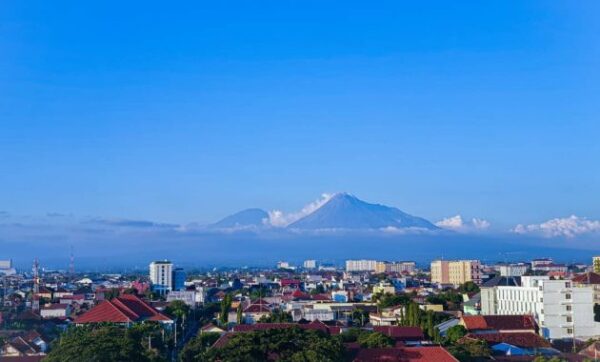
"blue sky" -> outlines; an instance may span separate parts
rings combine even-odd
[[[573,214],[594,219],[600,218],[600,109],[600,22],[596,21],[600,5],[597,1],[459,2],[390,2],[254,1],[171,4],[160,2],[93,2],[2,1],[0,9],[0,210],[23,215],[54,212],[176,222],[209,222],[248,206],[295,211],[324,192],[347,191],[367,200],[391,205],[435,221],[456,214],[487,219],[498,225],[533,223]]]

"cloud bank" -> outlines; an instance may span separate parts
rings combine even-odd
[[[511,231],[518,234],[529,234],[540,235],[546,237],[559,237],[574,238],[580,235],[592,233],[600,233],[600,221],[596,220],[592,220],[574,215],[564,218],[555,218],[539,224],[531,224],[527,225],[519,224],[512,229]]]
[[[477,218],[473,218],[470,220],[464,220],[461,215],[456,215],[451,217],[445,218],[435,223],[435,225],[441,228],[451,230],[464,232],[473,231],[480,231],[488,229],[492,224],[488,221],[483,219]]]

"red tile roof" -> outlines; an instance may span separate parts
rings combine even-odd
[[[496,330],[500,331],[505,330],[511,330],[534,331],[538,328],[532,315],[487,315],[485,316],[463,316],[462,320],[466,329],[470,331],[483,330]]]
[[[428,347],[412,347],[388,348],[360,349],[353,361],[356,362],[365,362],[380,361],[393,362],[391,361],[406,362],[457,362],[458,360],[442,347],[436,346],[430,346]]]
[[[506,343],[515,346],[525,348],[535,348],[550,347],[551,345],[549,342],[540,336],[532,332],[516,332],[512,333],[487,333],[477,334],[469,333],[464,337],[467,338],[482,340],[491,345],[502,343]]]
[[[109,322],[116,323],[126,323],[143,321],[147,320],[154,321],[170,321],[172,320],[149,305],[145,301],[134,295],[126,294],[119,297],[103,301],[84,314],[75,319],[76,324]]]
[[[389,326],[374,326],[373,329],[375,331],[386,335],[396,340],[409,341],[419,341],[424,340],[424,335],[420,327],[415,327]]]

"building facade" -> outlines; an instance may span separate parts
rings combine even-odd
[[[481,263],[477,260],[460,260],[456,261],[436,260],[431,262],[431,283],[460,285],[470,281],[478,284],[481,283]]]
[[[497,285],[490,288],[484,286],[481,290],[481,309],[482,315],[533,315],[541,330],[541,334],[546,338],[554,339],[569,338],[589,338],[597,335],[600,331],[600,324],[594,321],[593,302],[593,289],[589,287],[575,287],[570,280],[552,280],[547,276],[522,276],[520,285]]]
[[[161,294],[165,294],[172,290],[173,290],[173,265],[170,261],[164,260],[166,261],[155,261],[149,264],[149,275],[152,285],[152,290]]]
[[[316,260],[305,260],[303,264],[303,267],[306,269],[316,269],[317,265]]]
[[[378,262],[375,260],[347,260],[346,263],[346,271],[350,272],[357,271],[376,271],[377,269]]]

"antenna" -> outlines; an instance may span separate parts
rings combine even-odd
[[[33,281],[32,306],[32,310],[37,312],[40,308],[39,301],[39,262],[37,258],[37,256],[34,260],[33,269]]]
[[[69,275],[72,277],[74,277],[75,273],[74,256],[73,250],[73,246],[71,245],[70,249],[70,253],[69,270]]]

